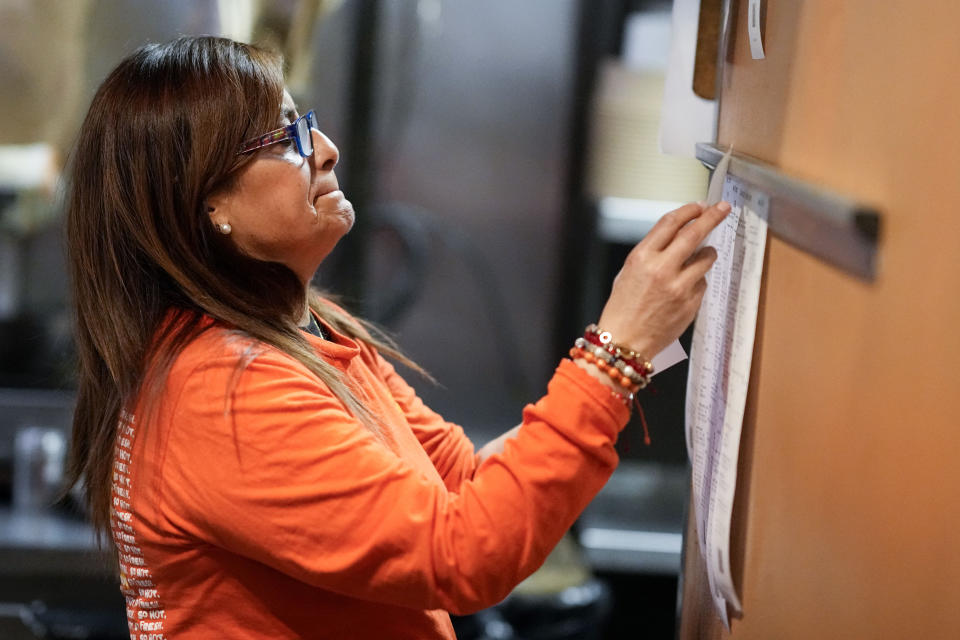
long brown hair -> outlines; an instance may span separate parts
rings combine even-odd
[[[99,531],[105,532],[109,523],[111,475],[119,412],[129,410],[146,394],[147,404],[161,392],[163,379],[180,350],[203,330],[206,315],[261,343],[281,349],[314,372],[358,419],[376,432],[377,422],[335,368],[319,358],[295,324],[304,308],[304,285],[285,265],[257,260],[240,253],[229,239],[214,230],[204,200],[215,191],[231,187],[231,177],[250,157],[237,159],[236,151],[244,140],[279,126],[283,87],[282,62],[278,54],[250,45],[213,37],[184,37],[168,43],[146,45],[129,56],[107,77],[94,96],[71,159],[67,201],[67,245],[75,310],[79,373],[68,476],[70,486],[83,482],[91,519]],[[327,305],[312,291],[309,306],[335,328],[413,366],[385,336]],[[178,312],[179,322],[165,322],[171,310]]]

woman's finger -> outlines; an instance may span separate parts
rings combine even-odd
[[[722,222],[732,209],[729,203],[721,201],[715,205],[705,209],[701,215],[687,224],[677,231],[672,241],[663,249],[670,259],[675,260],[680,264],[686,262],[711,231]]]
[[[701,300],[705,293],[708,285],[707,281],[705,277],[702,277],[694,283],[692,290],[692,297],[696,303],[695,307],[699,308]]]
[[[693,284],[703,279],[705,275],[716,261],[717,257],[717,253],[714,247],[706,246],[695,252],[691,258],[686,262],[681,270],[680,277],[685,283]]]
[[[704,207],[695,203],[691,203],[669,212],[661,217],[645,237],[641,243],[652,250],[660,250],[669,245],[678,231],[702,213]]]

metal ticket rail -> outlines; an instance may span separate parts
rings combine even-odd
[[[772,166],[750,156],[733,151],[726,173],[767,194],[769,199],[768,224],[770,232],[790,244],[813,255],[830,264],[867,282],[875,280],[877,269],[877,250],[881,229],[881,216],[877,209],[847,197],[788,176]],[[696,158],[713,171],[727,150],[710,143],[697,143]]]

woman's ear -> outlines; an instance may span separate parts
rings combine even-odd
[[[208,215],[214,223],[221,222],[220,217],[228,218],[229,199],[225,193],[220,191],[209,194],[205,199],[204,202]]]
[[[223,206],[222,197],[218,194],[211,194],[204,199],[204,205],[209,216],[212,216]]]
[[[212,194],[206,200],[205,204],[211,224],[221,233],[228,235],[232,230],[229,220],[229,209],[228,198],[221,194]]]

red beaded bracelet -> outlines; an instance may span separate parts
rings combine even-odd
[[[611,395],[623,403],[628,409],[630,408],[634,397],[632,393],[625,395],[621,393],[611,390]]]
[[[602,330],[595,323],[586,327],[583,338],[588,342],[604,349],[616,358],[622,360],[640,373],[643,377],[648,378],[654,371],[653,365],[640,354],[630,349],[615,343],[610,332]]]

